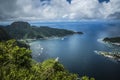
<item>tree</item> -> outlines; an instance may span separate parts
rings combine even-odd
[[[85,80],[95,80],[95,78],[89,78],[88,76],[84,76],[80,79]]]
[[[31,51],[25,48],[21,48],[15,44],[17,44],[17,41],[15,40],[11,40],[4,42],[0,42],[0,60],[1,60],[0,64],[2,65],[6,65],[12,63],[10,64],[14,64],[20,67],[28,67],[26,68],[30,67],[31,63],[30,65],[31,59]]]
[[[3,80],[76,80],[78,76],[75,74],[70,73],[64,69],[63,65],[59,63],[59,62],[54,59],[45,60],[44,62],[38,63],[32,60],[31,55],[31,51],[25,48],[20,48],[22,47],[17,46],[16,40],[11,40],[4,42],[0,42],[0,79]]]

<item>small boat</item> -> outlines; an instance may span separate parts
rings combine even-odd
[[[59,58],[58,56],[55,60],[57,63],[59,59]]]

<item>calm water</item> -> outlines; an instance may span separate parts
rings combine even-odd
[[[37,23],[31,23],[32,25],[43,26],[48,26],[56,28],[62,28],[77,31],[81,31],[85,34],[81,35],[74,34],[76,35],[67,36],[63,38],[54,38],[46,40],[39,40],[32,43],[31,44],[31,48],[33,51],[32,55],[34,59],[38,61],[42,61],[49,58],[54,58],[59,57],[59,61],[65,66],[65,68],[69,70],[70,72],[77,73],[81,76],[86,75],[97,78],[95,79],[98,80],[120,80],[120,63],[119,63],[103,57],[103,56],[98,55],[93,51],[96,50],[111,51],[111,49],[107,46],[106,45],[99,42],[97,40],[101,38],[107,37],[120,36],[120,22],[114,21],[109,22],[105,21],[104,22],[100,21],[95,21],[89,22],[86,21],[82,22],[59,22]]]

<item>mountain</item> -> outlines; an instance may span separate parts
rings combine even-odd
[[[52,28],[45,26],[35,27],[37,26],[31,26],[28,22],[24,22],[21,21],[17,22],[13,22],[12,24],[5,27],[3,27],[9,34],[12,38],[19,39],[37,39],[41,38],[54,37],[61,37],[69,35],[76,34],[77,33],[78,34],[82,34],[82,32],[76,32],[69,30],[62,29]]]
[[[7,41],[11,39],[14,39],[12,38],[11,38],[7,32],[2,28],[4,26],[0,26],[0,42],[3,41]],[[26,43],[18,41],[16,41],[16,44],[20,47],[30,48],[28,47],[30,46],[26,44]]]
[[[0,27],[0,41],[5,41],[10,39],[10,37],[4,29]]]

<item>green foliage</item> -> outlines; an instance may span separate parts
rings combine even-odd
[[[29,49],[30,49],[30,47],[26,42],[22,41],[18,41],[16,42],[19,47],[24,48],[22,47]]]
[[[40,63],[36,63],[36,62],[32,60],[31,55],[31,51],[25,48],[20,48],[20,47],[16,45],[16,40],[11,40],[4,42],[0,42],[0,80],[76,80],[78,76],[76,74],[72,74],[65,70],[62,64],[61,64],[53,59],[45,60],[44,62]]]
[[[6,40],[5,41],[10,39],[10,37],[7,33],[3,28],[2,29],[0,25],[0,41]]]
[[[95,78],[89,78],[88,76],[84,76],[83,75],[82,80],[95,80]]]
[[[6,65],[12,63],[10,64],[14,64],[21,67],[29,67],[30,66],[31,58],[31,54],[30,56],[31,52],[31,51],[25,48],[21,48],[16,45],[17,44],[16,40],[10,40],[6,42],[0,42],[0,62],[1,60],[0,65]]]
[[[30,26],[30,24],[26,22],[13,22],[12,24],[6,27],[3,28],[9,33],[9,35],[15,39],[36,39],[50,37],[61,37],[69,35],[76,33],[76,32],[69,30],[61,29],[46,27],[47,26],[42,27]],[[82,32],[78,32],[78,34],[82,34]]]

